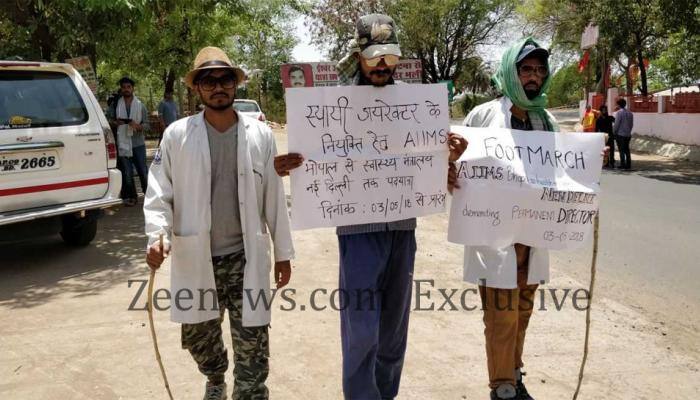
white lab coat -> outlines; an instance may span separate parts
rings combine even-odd
[[[514,246],[510,245],[502,248],[496,248],[485,246],[465,246],[464,280],[476,284],[481,284],[485,281],[487,287],[506,289],[512,289],[517,288],[517,260]],[[513,104],[510,99],[505,96],[475,107],[464,120],[464,126],[477,127],[512,128],[510,123],[512,115],[511,108]],[[549,254],[547,249],[539,248],[531,248],[529,258],[528,284],[537,284],[549,281]]]
[[[149,171],[149,183],[144,204],[145,223],[149,246],[158,240],[161,233],[171,245],[171,298],[184,289],[191,291],[192,297],[185,290],[181,296],[181,307],[176,307],[176,302],[171,299],[171,320],[180,323],[196,323],[219,318],[219,312],[212,309],[213,300],[212,291],[216,292],[210,248],[211,210],[211,156],[203,112],[196,115],[176,121],[166,129],[158,152]],[[293,259],[294,252],[285,195],[281,178],[275,173],[273,163],[277,150],[272,132],[264,123],[238,113],[237,151],[239,207],[242,227],[246,262],[244,272],[244,291],[251,291],[251,296],[243,295],[243,326],[262,326],[270,323],[270,311],[261,300],[253,306],[260,292],[269,298],[271,281],[270,234],[274,244],[275,262]]]

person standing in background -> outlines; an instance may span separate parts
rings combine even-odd
[[[594,132],[596,128],[596,120],[598,112],[592,109],[590,104],[586,106],[586,110],[582,118],[581,123],[583,127],[583,132]]]
[[[616,102],[620,109],[616,112],[613,130],[619,150],[620,156],[620,168],[622,169],[631,170],[631,156],[630,147],[631,135],[633,127],[633,113],[626,109],[627,103],[625,99],[620,99]]]
[[[148,117],[148,112],[145,106],[134,94],[135,82],[130,78],[125,76],[118,81],[121,97],[116,101],[114,108],[110,108],[108,118],[116,129],[116,136],[118,148],[118,167],[122,174],[122,188],[121,197],[127,207],[134,206],[137,202],[137,193],[133,178],[133,171],[135,166],[144,195],[147,188],[148,167],[146,163],[146,152],[144,131],[149,128]]]
[[[158,114],[160,123],[164,130],[171,124],[177,120],[179,116],[177,105],[173,98],[173,94],[172,90],[165,91],[163,100],[159,103],[158,108]]]
[[[608,159],[608,163],[605,165],[609,168],[615,168],[614,148],[615,150],[615,136],[613,132],[613,124],[615,120],[614,116],[609,115],[607,106],[600,106],[600,115],[596,122],[595,131],[604,133],[607,135],[606,144],[610,149],[610,155]]]

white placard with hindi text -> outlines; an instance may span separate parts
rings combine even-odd
[[[291,172],[292,224],[293,229],[303,229],[393,221],[443,212],[446,206],[446,191],[449,122],[447,89],[444,84],[421,85],[397,84],[383,87],[359,86],[295,88],[286,90],[287,122],[289,153],[301,153],[305,159],[304,164]]]
[[[502,247],[515,243],[550,249],[572,249],[580,247],[592,237],[594,219],[598,211],[604,135],[600,133],[562,133],[453,126],[450,130],[465,137],[470,144],[457,164],[459,189],[454,190],[450,213],[448,241],[461,244]]]

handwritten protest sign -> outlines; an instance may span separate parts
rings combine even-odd
[[[362,86],[295,88],[286,90],[287,116],[290,152],[299,153],[305,157],[305,164],[291,172],[292,224],[294,229],[337,226],[375,222],[386,222],[443,212],[446,206],[447,140],[449,124],[446,86],[442,84],[430,85],[406,85],[380,87]]]
[[[458,244],[500,247],[516,243],[551,249],[572,249],[582,246],[592,235],[593,222],[598,210],[598,199],[604,137],[599,133],[561,133],[485,128],[454,127],[450,130],[465,137],[470,144],[458,163],[458,177],[461,188],[454,191],[450,215],[448,240]]]

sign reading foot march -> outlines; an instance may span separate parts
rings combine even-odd
[[[457,164],[459,189],[454,189],[450,215],[448,240],[458,244],[502,247],[516,243],[551,249],[573,249],[581,246],[592,236],[593,222],[598,211],[602,157],[604,137],[602,133],[560,133],[489,128],[470,128],[453,126],[452,131],[465,137],[469,143],[467,149]]]
[[[355,86],[286,89],[286,98],[289,141],[289,152],[302,154],[305,160],[302,166],[291,171],[292,225],[293,229],[304,229],[392,221],[438,213],[445,211],[448,156],[447,138],[449,131],[447,89],[444,84],[426,85],[397,84],[383,87]]]

